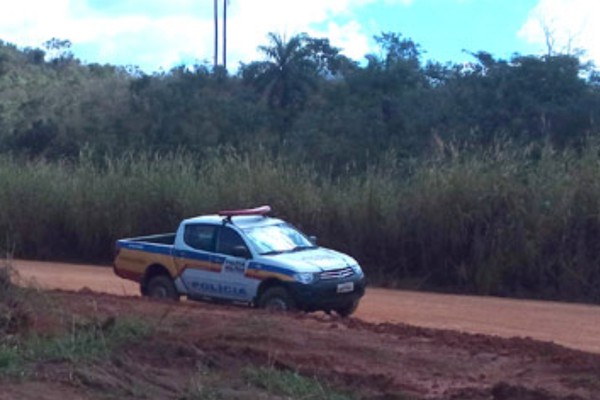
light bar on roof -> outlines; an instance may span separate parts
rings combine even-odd
[[[218,212],[219,216],[231,217],[236,216],[246,216],[259,215],[263,216],[271,211],[271,207],[267,205],[249,209],[226,210],[222,210]]]

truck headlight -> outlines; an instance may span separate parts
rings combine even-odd
[[[361,268],[358,264],[355,264],[350,266],[354,272],[357,276],[362,277],[364,274]]]
[[[316,274],[306,272],[308,273],[300,273],[294,274],[294,279],[298,282],[305,284],[309,284],[316,280],[317,276]]]

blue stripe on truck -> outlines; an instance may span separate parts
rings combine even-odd
[[[223,263],[226,258],[215,254],[184,250],[175,250],[172,245],[165,245],[142,243],[123,241],[117,241],[120,247],[134,250],[143,251],[156,254],[171,255],[181,258],[190,259],[215,263]],[[247,269],[250,269],[277,273],[289,276],[293,276],[295,272],[288,269],[271,265],[254,262],[250,262]]]
[[[147,252],[156,254],[171,255],[176,257],[216,263],[222,263],[225,261],[225,257],[214,254],[200,252],[196,251],[180,250],[174,249],[172,245],[165,245],[144,243],[125,241],[118,241],[118,245],[122,248]]]
[[[225,260],[225,257],[214,254],[191,251],[185,250],[175,250],[175,255],[180,258],[192,259],[200,261],[205,261],[222,264]]]
[[[285,275],[290,276],[294,275],[295,272],[285,268],[254,262],[252,262],[248,265],[248,269],[252,269],[257,270],[277,273]]]
[[[156,254],[171,255],[172,253],[172,245],[162,245],[141,243],[121,241],[118,241],[119,246],[126,249],[143,251]]]

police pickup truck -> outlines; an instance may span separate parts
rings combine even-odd
[[[114,272],[121,277],[139,282],[142,295],[159,298],[178,299],[183,295],[190,299],[200,300],[207,299],[246,303],[255,306],[274,310],[333,311],[344,317],[354,313],[365,290],[366,282],[364,274],[357,262],[348,255],[318,246],[314,237],[308,237],[283,220],[266,216],[271,210],[268,205],[252,209],[222,211],[215,215],[200,216],[182,221],[176,233],[148,236],[118,240],[116,244],[116,257],[114,261]]]

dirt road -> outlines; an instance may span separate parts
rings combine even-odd
[[[365,321],[377,323],[389,322],[394,323],[404,323],[417,326],[509,337],[530,337],[538,340],[551,341],[561,345],[581,350],[600,353],[600,306],[492,298],[422,293],[369,288],[355,316]],[[111,268],[86,265],[81,265],[27,261],[14,261],[13,264],[24,280],[31,280],[41,287],[51,289],[78,290],[86,287],[94,291],[123,295],[136,295],[140,292],[136,284],[119,278],[114,275]]]

